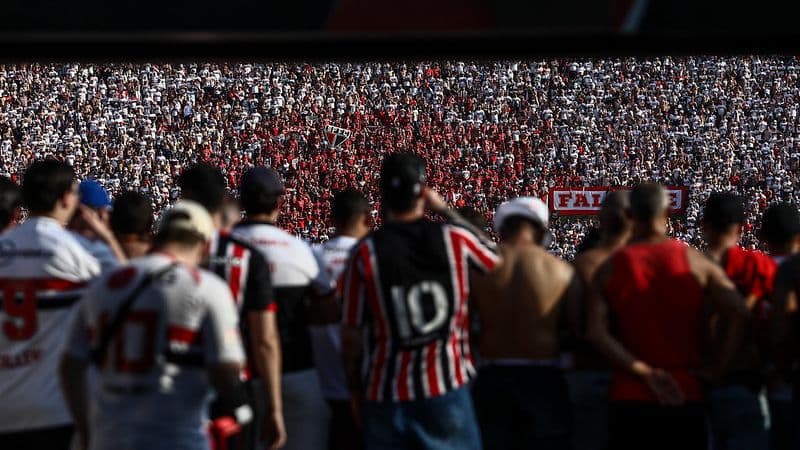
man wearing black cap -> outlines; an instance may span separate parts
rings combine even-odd
[[[730,371],[718,386],[711,390],[708,403],[710,424],[715,448],[722,450],[767,448],[769,441],[768,425],[769,417],[766,407],[763,373],[764,362],[757,344],[754,326],[758,315],[754,313],[753,321],[746,326],[742,341],[732,360]],[[703,235],[708,245],[705,255],[725,269],[726,274],[734,283],[752,312],[763,306],[761,302],[768,296],[776,265],[762,252],[743,249],[738,245],[741,239],[745,222],[744,204],[740,197],[731,193],[713,193],[706,202],[702,222]],[[710,352],[721,352],[720,339],[730,325],[719,316],[712,320]]]
[[[233,228],[233,234],[252,244],[269,261],[277,308],[278,327],[280,335],[282,362],[282,383],[284,412],[287,438],[286,449],[302,450],[327,448],[329,412],[323,396],[317,372],[314,365],[308,319],[309,300],[314,294],[313,286],[321,276],[320,268],[309,245],[275,226],[283,202],[284,186],[278,174],[269,167],[254,167],[243,174],[239,191],[240,203],[246,214],[245,220]]]
[[[475,374],[469,342],[469,269],[473,267],[482,273],[492,270],[498,262],[498,257],[471,232],[461,227],[429,221],[423,217],[426,208],[450,218],[461,219],[448,208],[440,196],[427,187],[425,163],[418,157],[410,154],[391,154],[383,161],[380,184],[385,225],[356,244],[344,275],[342,345],[346,371],[357,416],[364,421],[366,449],[477,449],[482,446],[471,400],[466,387]],[[359,413],[363,402],[363,416]]]
[[[284,425],[280,377],[281,355],[277,328],[276,307],[268,262],[256,248],[222,229],[226,186],[225,178],[219,169],[208,165],[198,164],[185,169],[178,178],[182,198],[195,201],[202,205],[211,216],[215,231],[209,244],[208,268],[227,282],[241,315],[240,324],[245,340],[248,364],[245,371],[258,425],[238,435],[246,440],[245,449],[256,449],[268,442],[268,449],[281,448],[287,438]]]

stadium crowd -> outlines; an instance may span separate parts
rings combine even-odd
[[[500,201],[523,194],[544,198],[551,186],[632,185],[644,180],[689,187],[690,199],[685,216],[672,219],[671,235],[701,245],[698,220],[700,206],[710,191],[732,189],[747,198],[746,246],[757,246],[753,225],[768,203],[798,200],[800,154],[797,128],[800,100],[799,63],[792,57],[697,57],[635,59],[561,60],[492,63],[458,62],[302,64],[141,64],[105,65],[59,64],[5,65],[0,67],[0,174],[16,180],[33,159],[52,156],[72,163],[80,179],[95,178],[113,194],[131,188],[151,195],[156,212],[173,203],[180,196],[175,181],[182,168],[197,160],[221,167],[231,187],[237,186],[244,169],[256,164],[275,167],[285,179],[289,195],[281,226],[308,241],[326,241],[331,232],[326,223],[331,193],[349,185],[365,189],[377,219],[379,208],[374,169],[386,152],[409,151],[424,155],[430,166],[429,180],[454,206],[472,205],[488,218]],[[553,218],[554,254],[570,259],[593,221],[589,219]],[[328,124],[352,130],[352,137],[338,149],[330,149],[324,129]]]

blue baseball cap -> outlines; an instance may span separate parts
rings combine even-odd
[[[110,208],[112,204],[109,193],[103,188],[101,184],[94,180],[89,179],[81,182],[79,188],[80,202],[84,205],[94,208]]]
[[[279,174],[272,168],[261,166],[257,166],[246,171],[243,175],[240,181],[240,192],[261,192],[269,194],[283,194],[285,190],[284,185]]]

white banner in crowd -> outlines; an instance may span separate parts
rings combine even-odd
[[[618,187],[600,186],[602,187],[584,187],[580,188],[556,187],[550,189],[548,203],[551,212],[557,212],[562,215],[595,215],[599,213],[603,201],[608,192],[619,190],[628,190],[632,188]],[[674,214],[685,212],[688,196],[686,187],[666,187],[670,202],[670,212]]]

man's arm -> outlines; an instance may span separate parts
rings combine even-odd
[[[127,256],[119,242],[114,235],[110,228],[102,221],[97,212],[86,206],[80,205],[79,212],[82,218],[86,223],[109,248],[116,259],[118,264],[125,264],[127,261]]]
[[[273,311],[262,311],[260,312],[248,312],[247,317],[250,333],[251,346],[257,372],[263,383],[266,402],[268,409],[265,425],[266,430],[262,435],[265,439],[269,437],[273,439],[271,448],[280,448],[285,444],[286,436],[283,414],[281,383],[281,371],[282,357],[276,315]]]
[[[263,394],[268,411],[264,418],[262,438],[271,440],[270,449],[283,447],[286,440],[286,435],[283,415],[281,381],[282,356],[276,314],[275,296],[268,264],[265,258],[258,251],[252,251],[243,307],[243,320],[247,320],[254,368],[262,382],[264,390]]]
[[[769,338],[770,358],[780,372],[784,372],[787,362],[787,353],[791,352],[788,345],[791,341],[792,330],[790,317],[795,314],[794,307],[797,303],[798,297],[798,287],[796,283],[799,260],[791,259],[780,267],[775,278],[773,292],[770,298],[771,309],[770,318],[770,333]]]
[[[561,303],[564,309],[565,324],[568,331],[579,338],[583,336],[585,332],[582,325],[582,304],[585,290],[581,279],[577,271],[570,267],[569,269],[572,273],[569,280],[568,285],[562,297]]]
[[[725,318],[727,324],[726,333],[723,338],[719,354],[711,369],[712,380],[718,379],[724,372],[735,354],[739,350],[739,346],[744,330],[750,312],[745,301],[739,293],[735,285],[727,276],[722,267],[706,258],[698,252],[693,251],[694,257],[700,260],[694,263],[700,265],[707,274],[707,286],[706,291],[715,311]]]
[[[88,397],[86,385],[86,372],[88,365],[87,361],[67,354],[62,356],[59,367],[59,373],[62,393],[72,417],[83,449],[88,448],[89,437],[88,414]]]

